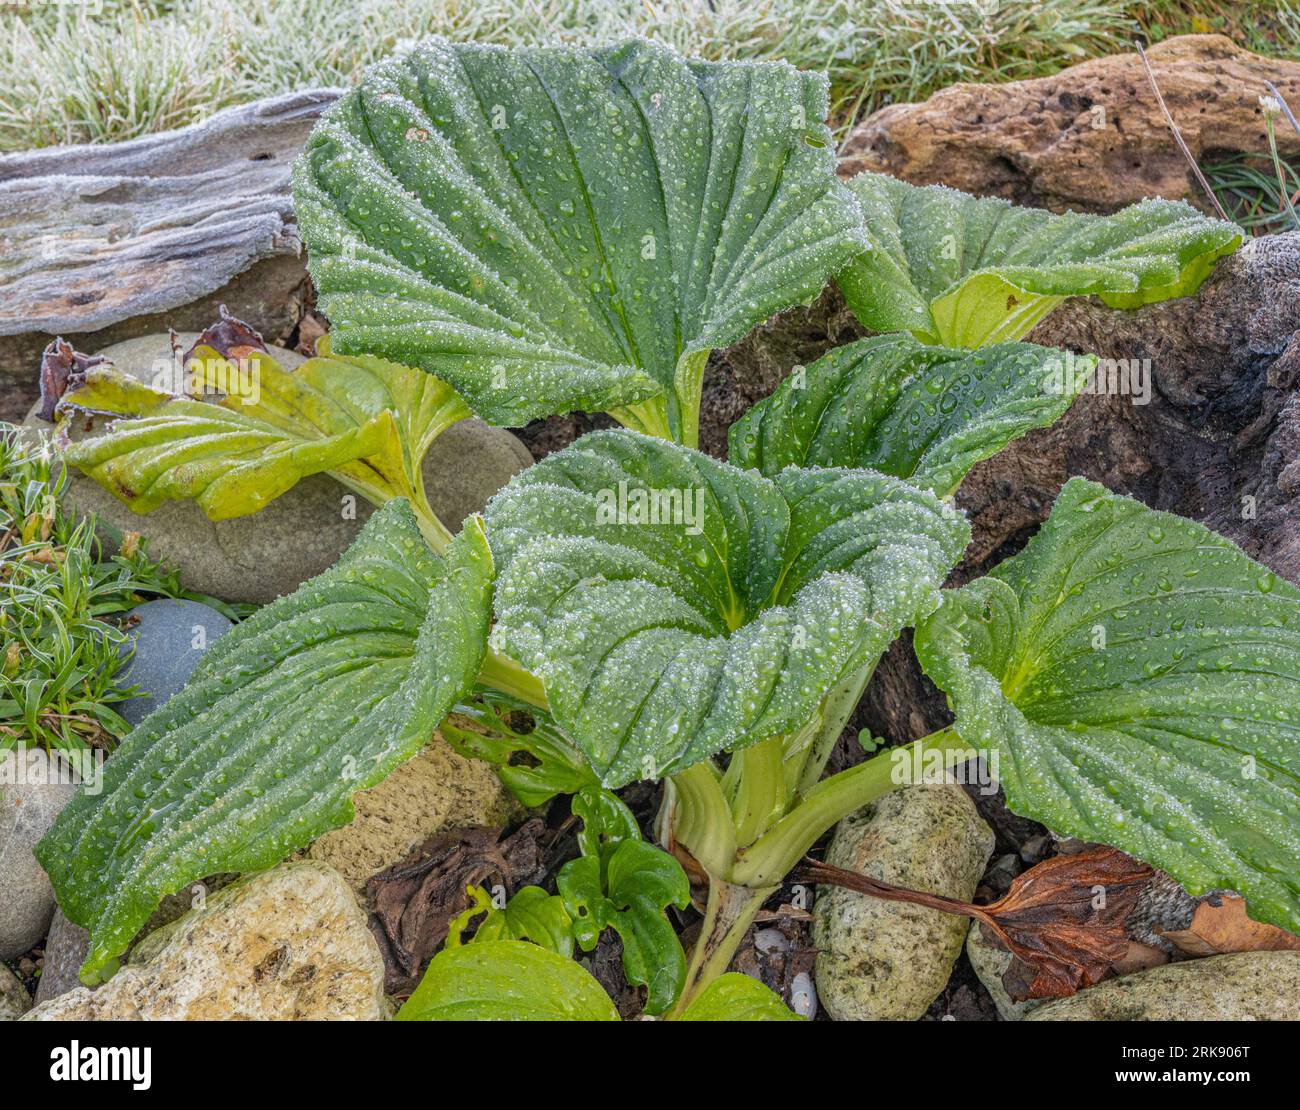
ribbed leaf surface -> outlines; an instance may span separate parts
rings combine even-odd
[[[163,897],[209,874],[265,868],[353,816],[351,794],[375,784],[422,747],[453,703],[473,683],[485,650],[490,607],[491,560],[479,520],[472,517],[443,560],[430,553],[406,501],[392,501],[374,515],[337,565],[237,626],[210,648],[186,688],[145,720],[106,763],[102,794],[79,793],[36,849],[68,918],[92,931],[91,948],[81,974],[90,983],[110,974],[115,960]]]
[[[835,177],[825,78],[780,64],[686,62],[665,47],[638,41],[604,49],[505,49],[432,40],[377,66],[319,122],[295,174],[295,200],[316,281],[339,351],[374,352],[427,370],[455,384],[481,416],[511,426],[558,411],[612,409],[653,398],[652,409],[684,439],[694,433],[703,352],[735,341],[777,309],[812,298],[863,243],[858,206]]]
[[[916,187],[890,176],[862,173],[848,183],[862,205],[873,249],[859,256],[836,280],[862,324],[876,332],[908,331],[924,342],[971,348],[1020,338],[1067,296],[1096,294],[1113,307],[1127,308],[1192,293],[1209,274],[1216,259],[1237,249],[1243,234],[1235,225],[1207,218],[1185,203],[1150,198],[1110,216],[1053,212],[1013,205],[999,198],[979,198],[941,186]]]
[[[938,586],[960,556],[970,534],[963,518],[931,495],[876,472],[844,469],[788,470],[772,480],[715,461],[700,453],[631,432],[593,433],[514,478],[488,507],[489,536],[499,573],[493,643],[544,679],[553,715],[609,787],[668,774],[716,753],[804,727],[835,682],[883,653],[899,631],[935,606]]]
[[[1252,917],[1300,931],[1300,592],[1199,524],[1150,509],[1079,478],[1067,483],[1048,521],[1023,552],[999,566],[992,575],[946,595],[943,606],[916,632],[916,650],[924,668],[951,700],[962,740],[997,750],[1009,806],[1063,834],[1111,844],[1170,872],[1193,893],[1228,887],[1246,895]]]
[[[730,429],[730,462],[772,476],[786,467],[869,467],[910,481],[945,497],[954,491],[971,468],[1032,429],[1049,426],[1065,412],[1097,364],[1094,356],[1068,356],[1065,352],[1023,343],[1006,343],[974,352],[925,345],[911,337],[897,334],[871,338],[842,346],[787,378],[772,396],[758,403]]]
[[[436,436],[470,412],[450,386],[422,372],[372,357],[314,357],[289,374],[267,353],[249,349],[238,366],[209,347],[198,347],[188,369],[200,387],[225,394],[216,400],[174,397],[141,384],[109,365],[90,370],[83,385],[64,394],[62,404],[133,418],[115,422],[105,435],[70,443],[64,457],[139,513],[147,513],[169,500],[193,499],[213,521],[254,513],[311,474],[328,472],[378,503],[394,497],[422,498],[421,459]]]

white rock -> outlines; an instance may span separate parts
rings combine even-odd
[[[205,904],[146,938],[132,953],[129,964],[94,992],[82,987],[37,1006],[24,1020],[90,1019],[95,1020],[381,1020],[389,1015],[382,991],[384,969],[380,952],[346,882],[334,869],[313,860],[286,864],[226,887],[207,898]]]
[[[818,1000],[835,1020],[913,1020],[922,1016],[946,985],[966,934],[967,919],[917,905],[874,899],[842,888],[818,887],[813,935],[819,951],[815,969]],[[963,900],[970,900],[994,847],[994,836],[960,786],[952,784],[904,786],[839,822],[826,861],[885,882]]]

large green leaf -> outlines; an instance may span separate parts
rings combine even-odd
[[[310,474],[327,472],[378,504],[398,496],[425,505],[420,463],[434,437],[470,412],[452,388],[426,373],[369,356],[350,358],[325,355],[308,360],[293,373],[286,372],[264,351],[243,347],[238,362],[225,358],[211,347],[199,346],[186,369],[197,387],[222,392],[216,401],[169,395],[141,384],[109,365],[90,369],[83,384],[65,394],[60,405],[135,417],[115,423],[107,434],[69,444],[65,453],[68,460],[138,512],[147,513],[168,500],[193,498],[213,521],[254,513]]]
[[[432,40],[377,66],[318,123],[295,173],[295,205],[310,252],[310,266],[339,351],[373,351],[429,371],[453,383],[485,419],[512,426],[559,411],[616,409],[628,424],[694,442],[704,354],[737,340],[778,309],[812,298],[864,243],[857,204],[835,177],[825,78],[780,64],[687,62],[666,47],[639,41],[602,49],[543,48],[510,50]]]
[[[422,747],[453,703],[473,682],[484,655],[489,617],[491,560],[479,518],[471,518],[443,560],[430,553],[407,503],[394,500],[374,515],[336,566],[263,609],[212,645],[186,687],[134,730],[106,765],[102,795],[78,794],[36,849],[68,917],[93,933],[82,976],[89,983],[111,973],[113,962],[163,897],[208,874],[263,869],[353,816],[351,795],[378,782]]]
[[[544,680],[553,716],[609,787],[673,772],[716,753],[802,729],[840,678],[873,663],[898,633],[937,604],[937,587],[960,556],[970,533],[964,519],[928,493],[870,470],[787,470],[772,480],[716,461],[694,451],[629,431],[593,433],[514,478],[488,507],[489,536],[499,573],[493,643]]]
[[[1069,296],[1095,294],[1114,307],[1128,308],[1193,293],[1210,273],[1215,260],[1239,247],[1243,234],[1235,225],[1207,218],[1185,203],[1150,198],[1107,217],[1019,207],[999,198],[979,198],[941,186],[916,187],[889,176],[863,173],[848,184],[861,203],[873,249],[858,256],[836,279],[853,311],[865,326],[877,332],[908,331],[924,342],[970,348],[1021,338],[1060,302]]]
[[[916,650],[924,668],[951,700],[962,741],[996,750],[1009,806],[1063,833],[1114,845],[1173,874],[1194,893],[1226,887],[1245,894],[1253,917],[1300,931],[1300,592],[1197,523],[1147,508],[1079,478],[1067,483],[1048,521],[1022,553],[1000,565],[992,575],[946,595],[943,606],[916,632]]]
[[[596,979],[574,960],[525,941],[501,939],[446,948],[435,956],[418,987],[396,1015],[398,1020],[429,1021],[618,1021],[618,1011]]]
[[[1088,381],[1097,359],[1028,344],[1006,343],[975,352],[925,345],[907,335],[879,336],[842,346],[788,377],[773,395],[755,405],[730,430],[730,462],[772,476],[787,467],[871,467],[947,496],[954,491],[971,468],[1031,429],[1046,427],[1062,415]]]
[[[688,1021],[800,1021],[804,1019],[790,1010],[778,996],[764,984],[746,975],[738,973],[727,973],[712,981],[681,1013],[679,1020]]]

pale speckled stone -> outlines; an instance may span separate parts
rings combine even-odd
[[[33,848],[46,833],[77,788],[74,782],[57,782],[58,774],[44,750],[35,748],[0,753],[0,941],[0,960],[20,956],[44,937],[55,909],[55,895],[49,879],[33,853]]]
[[[233,602],[265,603],[294,590],[302,582],[327,570],[353,541],[374,508],[324,473],[308,477],[253,515],[217,522],[210,521],[192,501],[167,502],[148,514],[138,515],[91,479],[75,471],[70,475],[68,499],[81,512],[95,512],[109,551],[116,550],[116,532],[135,531],[148,538],[148,555],[175,565],[186,588]],[[533,461],[528,449],[510,432],[470,418],[453,425],[437,438],[423,460],[422,471],[428,501],[445,525],[455,533],[466,516],[482,510],[490,496]],[[120,342],[101,351],[120,370],[151,382],[158,359],[167,359],[171,340],[164,334]],[[293,351],[272,347],[272,354],[283,367],[293,370],[306,359]],[[36,417],[34,406],[23,426],[50,430],[52,426]],[[184,350],[197,338],[197,333],[184,333],[178,337]],[[350,520],[343,513],[345,495],[355,510]],[[92,431],[97,435],[107,423],[99,419]],[[77,427],[72,438],[82,437]]]
[[[389,1015],[383,992],[383,959],[347,884],[332,868],[312,860],[285,864],[227,887],[210,896],[204,905],[147,937],[132,953],[128,964],[98,990],[75,989],[35,1008],[22,1020],[341,1020],[382,1020]]]
[[[377,786],[353,796],[357,815],[350,824],[326,833],[312,843],[306,854],[337,869],[363,900],[366,879],[403,858],[426,839],[453,825],[503,825],[522,811],[488,764],[460,757],[436,732],[432,742],[415,757],[402,765]]]
[[[1193,1020],[1230,1021],[1255,1020],[1300,1020],[1300,952],[1242,952],[1174,963],[1105,981],[1074,996],[1045,1004],[1026,1016],[1026,1021],[1170,1021]]]
[[[4,965],[0,963],[0,1021],[11,1021],[17,1019],[30,1009],[32,1001],[20,980]]]
[[[993,999],[999,1015],[1005,1021],[1019,1021],[1030,1011],[1043,1005],[1044,1000],[1027,1000],[1019,1003],[1011,999],[1002,982],[1002,978],[1011,963],[1012,957],[1011,953],[998,948],[984,939],[979,922],[972,922],[967,936],[966,947],[967,956],[978,978]]]
[[[817,946],[816,979],[819,1000],[835,1020],[913,1020],[923,1015],[945,986],[965,938],[967,919],[919,906],[875,899],[839,888],[818,887],[813,936]],[[900,788],[839,822],[826,861],[889,883],[969,901],[994,847],[994,836],[962,789],[951,783]]]

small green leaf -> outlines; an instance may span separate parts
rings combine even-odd
[[[492,691],[480,690],[475,702],[459,705],[440,728],[441,735],[462,756],[492,764],[502,782],[521,803],[530,808],[540,806],[558,794],[574,794],[589,787],[599,787],[598,779],[582,755],[571,745],[548,715],[539,710]],[[530,731],[521,732],[512,727],[508,719],[511,712],[524,710],[534,723]],[[517,760],[524,753],[533,760],[532,764]]]
[[[946,692],[956,713],[955,728],[965,743],[994,750],[1010,808],[1067,835],[1110,844],[1171,873],[1193,894],[1225,887],[1245,894],[1253,918],[1300,931],[1300,591],[1252,560],[1232,543],[1193,522],[1154,510],[1076,477],[1066,484],[1048,520],[1026,548],[987,577],[946,595],[943,606],[916,630],[916,651],[927,674]]]
[[[900,631],[937,605],[937,587],[960,556],[970,534],[963,518],[928,493],[870,470],[788,470],[770,480],[675,445],[626,431],[593,433],[516,476],[488,507],[490,539],[499,572],[493,644],[544,680],[553,717],[610,788],[674,772],[721,751],[804,728],[839,680],[875,661]]]
[[[186,368],[198,387],[223,393],[220,401],[166,396],[107,365],[89,370],[84,385],[65,394],[60,405],[136,417],[115,423],[106,434],[69,444],[65,458],[139,513],[147,513],[168,500],[194,499],[211,520],[223,520],[255,512],[309,475],[326,472],[378,504],[403,496],[419,507],[424,501],[420,462],[435,437],[470,412],[452,388],[428,374],[371,357],[315,357],[291,373],[284,371],[268,353],[243,347],[238,363],[224,358],[213,348],[200,345]]]
[[[542,887],[526,886],[516,892],[503,909],[492,909],[488,901],[489,915],[474,935],[472,943],[476,944],[499,940],[526,940],[566,957],[572,957],[574,950],[573,924],[562,897],[548,894]],[[471,907],[478,913],[482,908]],[[449,932],[448,945],[452,943]]]
[[[686,1021],[801,1021],[805,1019],[791,1011],[777,995],[762,983],[746,975],[732,972],[724,974],[711,982],[686,1008],[677,1020]]]
[[[970,469],[1031,429],[1049,426],[1062,415],[1090,379],[1098,359],[1023,343],[1005,343],[974,352],[925,345],[909,336],[895,334],[871,338],[836,348],[810,366],[794,371],[771,396],[755,405],[730,430],[730,462],[772,476],[787,467],[871,467],[946,496],[952,494]]]
[[[1236,250],[1244,238],[1236,225],[1207,218],[1185,203],[1150,198],[1110,216],[1064,213],[1015,206],[1002,199],[974,197],[942,186],[918,187],[888,176],[863,172],[848,183],[862,206],[872,247],[836,277],[850,307],[865,326],[876,332],[908,331],[924,342],[969,349],[1020,338],[1068,296],[1095,294],[1114,307],[1128,308],[1193,293],[1211,272],[1215,260]]]
[[[517,940],[494,940],[443,949],[431,963],[421,983],[395,1016],[398,1021],[618,1021],[618,1012],[600,984],[574,960],[529,943]]]
[[[475,679],[485,651],[491,596],[491,560],[479,518],[470,518],[443,560],[430,553],[407,502],[398,500],[377,511],[336,566],[253,615],[212,645],[186,687],[135,729],[106,764],[102,794],[78,793],[36,849],[68,917],[93,933],[82,976],[90,984],[101,978],[163,897],[208,874],[264,869],[353,816],[352,795],[378,782],[427,743],[435,726]]]
[[[585,856],[599,857],[602,847],[614,845],[623,840],[641,840],[641,832],[634,815],[622,800],[610,791],[594,786],[585,788],[572,799],[572,813],[583,821],[583,827],[578,836],[581,851]]]
[[[662,850],[637,838],[618,841],[596,856],[587,856],[568,862],[557,875],[557,887],[573,924],[574,935],[584,951],[594,950],[604,929],[613,928],[623,941],[623,967],[630,983],[648,987],[647,1013],[659,1014],[671,1006],[684,986],[687,960],[675,930],[663,911],[671,904],[685,909],[690,897],[689,882],[678,860]]]
[[[780,64],[684,61],[668,48],[639,40],[600,49],[495,47],[430,40],[373,68],[318,123],[294,174],[295,207],[310,249],[310,268],[340,351],[376,351],[452,381],[482,417],[507,426],[574,409],[614,411],[631,426],[694,442],[705,353],[736,341],[775,311],[817,296],[828,277],[865,246],[857,203],[835,176],[825,77]]]

